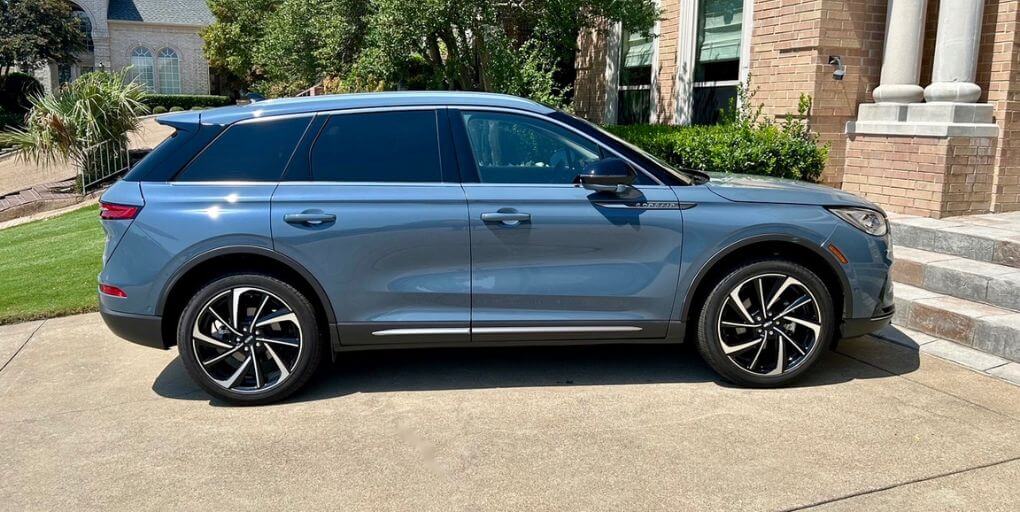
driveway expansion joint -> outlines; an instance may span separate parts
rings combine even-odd
[[[48,320],[43,320],[32,332],[26,339],[15,351],[8,360],[4,362],[2,366],[0,366],[0,373],[2,373],[10,363],[14,360],[33,338],[40,329],[45,325]]]

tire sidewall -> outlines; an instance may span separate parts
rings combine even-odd
[[[177,338],[180,357],[190,377],[210,394],[231,403],[238,404],[257,405],[281,400],[301,387],[315,370],[320,357],[321,347],[319,330],[313,307],[307,298],[292,286],[276,278],[260,274],[237,274],[219,278],[202,287],[187,304],[178,321]],[[289,378],[283,383],[266,391],[253,393],[239,393],[225,389],[213,382],[202,368],[193,349],[191,335],[193,325],[205,305],[218,294],[236,287],[251,287],[264,289],[282,299],[296,315],[301,326],[303,347]]]
[[[775,387],[787,384],[797,379],[812,367],[830,344],[835,332],[836,319],[830,290],[816,274],[802,265],[783,260],[763,260],[744,265],[733,270],[714,286],[705,303],[698,320],[698,340],[699,350],[708,363],[727,380],[738,384],[756,387]],[[754,374],[738,366],[723,351],[716,324],[729,293],[740,283],[759,275],[769,273],[781,273],[798,279],[810,290],[818,304],[822,317],[822,327],[819,337],[804,361],[795,369],[777,376],[769,376]]]

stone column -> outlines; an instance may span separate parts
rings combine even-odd
[[[981,89],[975,82],[981,31],[984,0],[940,0],[939,20],[933,69],[932,82],[924,91],[925,99],[930,102],[976,103],[981,94]]]
[[[888,0],[887,20],[883,60],[881,71],[880,86],[872,93],[876,103],[913,103],[921,101],[924,91],[919,85],[921,60],[924,32],[924,25],[927,0]]]

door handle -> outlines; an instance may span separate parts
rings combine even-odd
[[[513,212],[490,212],[490,213],[481,213],[481,221],[491,223],[499,222],[509,226],[514,226],[522,222],[527,222],[531,220],[531,215],[527,213]]]
[[[284,221],[291,224],[302,224],[312,226],[316,226],[328,223],[332,223],[336,221],[336,215],[314,210],[309,210],[299,213],[292,213],[284,215]]]

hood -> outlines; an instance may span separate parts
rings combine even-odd
[[[710,173],[712,180],[706,184],[711,191],[728,200],[740,202],[792,204],[827,206],[845,206],[864,207],[878,210],[882,208],[867,200],[847,192],[822,185],[787,179],[753,175]]]

